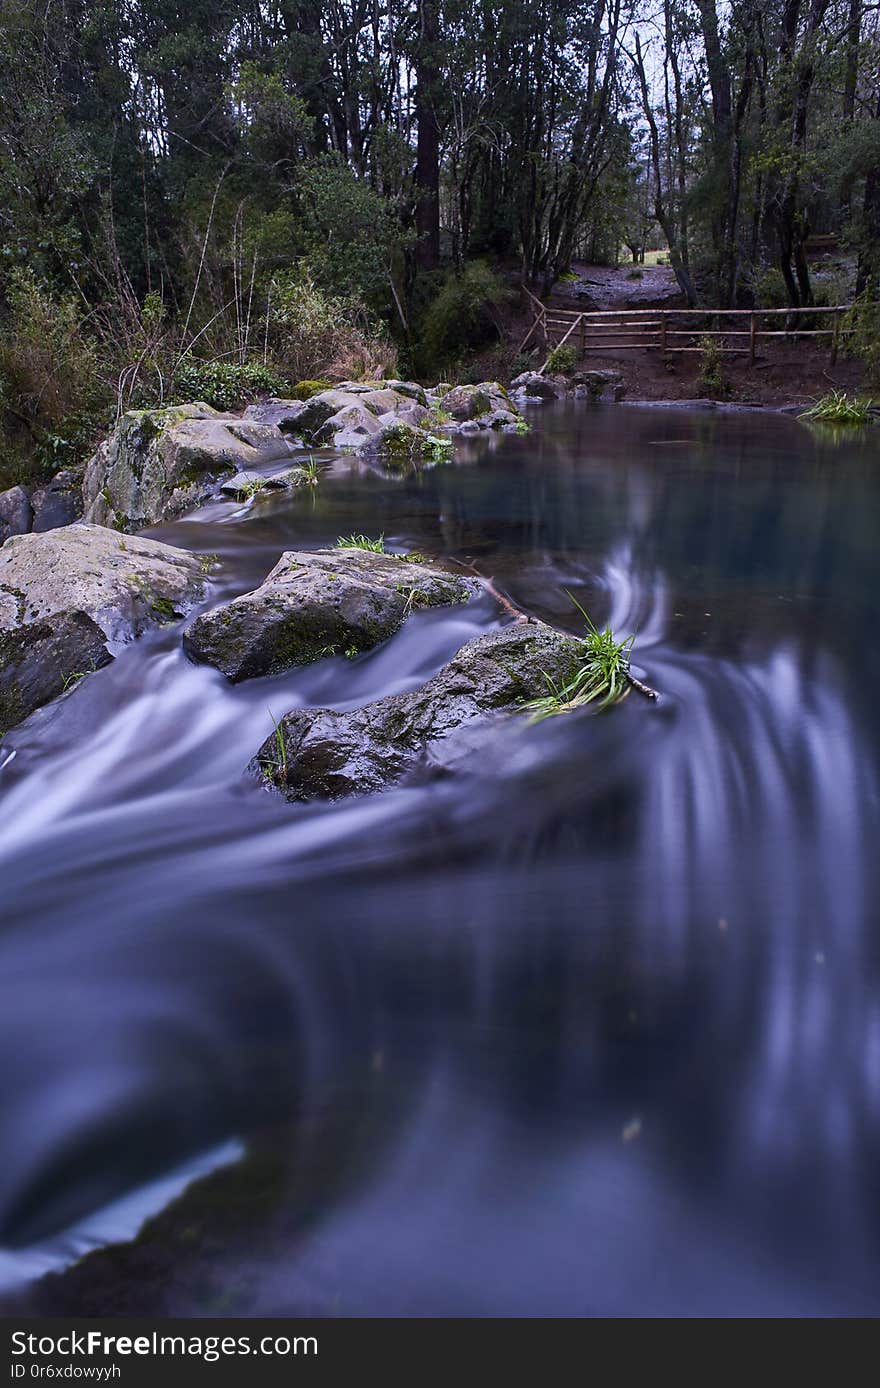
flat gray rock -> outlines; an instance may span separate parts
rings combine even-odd
[[[61,529],[12,537],[0,550],[0,733],[58,695],[72,681],[103,664],[124,644],[149,629],[185,615],[204,595],[206,578],[201,561],[190,554],[150,539],[124,537],[101,526],[77,524]]]
[[[393,636],[413,609],[464,602],[483,591],[478,580],[451,574],[433,564],[412,562],[398,556],[353,549],[339,549],[285,553],[260,588],[199,616],[186,633],[183,646],[192,659],[215,666],[234,682],[279,672],[334,654],[358,654]]]
[[[582,644],[537,621],[516,624],[467,643],[447,666],[420,688],[409,693],[389,696],[359,709],[340,713],[325,709],[297,709],[286,715],[248,768],[291,801],[341,797],[379,791],[418,767],[437,761],[437,747],[447,739],[464,735],[472,755],[496,719],[517,709],[518,704],[547,694],[547,675],[560,684],[574,674]]]

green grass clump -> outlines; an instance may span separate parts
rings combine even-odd
[[[571,597],[586,623],[586,634],[581,643],[581,660],[574,674],[562,684],[558,684],[545,673],[549,693],[524,705],[535,721],[591,704],[604,709],[624,697],[629,688],[628,672],[634,635],[619,641],[609,627],[599,630],[577,601]]]
[[[302,485],[317,486],[320,480],[320,471],[317,463],[313,457],[306,462],[300,465],[292,475],[291,480],[294,485]]]
[[[357,549],[377,553],[386,553],[384,535],[380,535],[377,539],[371,539],[362,534],[353,534],[346,537],[338,537],[336,544],[336,548],[349,549]]]
[[[815,401],[801,414],[800,418],[831,423],[862,425],[868,422],[874,402],[870,399],[850,396],[846,392],[834,389],[831,393]]]

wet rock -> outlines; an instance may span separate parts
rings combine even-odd
[[[346,405],[328,418],[315,434],[315,441],[333,444],[338,447],[351,446],[350,439],[355,438],[354,447],[381,432],[381,425],[376,415],[364,404],[358,401]],[[346,435],[345,441],[341,442],[341,435]]]
[[[379,420],[380,425],[392,425],[397,421],[419,429],[430,429],[434,423],[429,410],[414,400],[398,407],[395,411],[380,415]]]
[[[483,590],[477,580],[450,574],[432,564],[411,562],[399,556],[345,549],[285,553],[260,588],[198,617],[184,636],[184,648],[193,659],[213,665],[234,682],[282,671],[336,653],[351,654],[366,650],[391,636],[414,609],[466,601]]]
[[[539,622],[520,623],[470,641],[437,676],[415,691],[389,696],[359,709],[341,713],[325,709],[300,709],[285,715],[249,768],[291,800],[332,799],[381,790],[417,767],[437,761],[437,744],[467,728],[467,744],[473,754],[479,747],[481,729],[524,702],[547,693],[547,676],[562,683],[574,673],[581,644]]]
[[[426,448],[429,444],[429,436],[427,432],[392,416],[389,422],[380,425],[377,433],[361,442],[357,450],[360,456],[367,458],[376,457],[395,459],[403,462],[423,456]]]
[[[560,391],[558,386],[544,376],[533,372],[523,372],[511,381],[511,385],[517,399],[524,398],[535,400],[550,400],[558,398]]]
[[[292,452],[291,444],[276,426],[219,413],[203,403],[127,413],[87,465],[83,487],[86,520],[124,530],[138,529],[181,513],[210,495],[221,477]]]
[[[496,411],[508,411],[515,414],[509,395],[498,382],[484,382],[474,385],[460,385],[454,387],[442,396],[440,404],[443,411],[457,421],[479,421],[487,419]]]
[[[34,488],[31,497],[34,515],[32,531],[43,532],[73,524],[83,516],[82,470],[67,469],[57,473],[46,486]]]
[[[103,527],[79,523],[61,529],[12,537],[0,551],[0,733],[62,692],[66,685],[108,661],[121,646],[150,628],[180,617],[203,597],[206,581],[201,562],[188,553],[152,540],[121,536]]]
[[[266,401],[248,406],[243,413],[242,419],[276,427],[283,433],[298,433],[298,419],[305,409],[306,401],[273,398]]]
[[[28,533],[33,524],[33,510],[29,493],[24,487],[19,485],[0,493],[0,546],[9,536]]]

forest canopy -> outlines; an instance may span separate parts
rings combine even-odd
[[[654,247],[667,255],[687,304],[808,306],[816,300],[808,253],[811,238],[831,238],[854,258],[857,294],[873,296],[880,267],[880,39],[876,4],[858,0],[420,0],[293,0],[278,4],[224,0],[4,0],[0,30],[0,404],[6,446],[36,448],[56,462],[79,455],[100,418],[128,405],[173,399],[181,378],[219,397],[311,376],[450,371],[493,324],[520,280],[544,292],[578,259],[611,263]]]

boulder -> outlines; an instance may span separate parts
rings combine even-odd
[[[518,399],[551,400],[557,398],[561,392],[557,385],[542,375],[534,372],[523,372],[512,380],[511,385]]]
[[[217,412],[203,403],[127,413],[87,465],[83,487],[86,520],[124,530],[142,528],[178,514],[205,499],[222,477],[292,453],[292,446],[277,427]]]
[[[416,383],[396,380],[389,380],[384,382],[384,386],[402,396],[410,398],[425,408],[428,403],[425,389]]]
[[[332,444],[339,447],[358,446],[367,438],[373,437],[381,431],[381,426],[376,416],[362,401],[362,396],[361,400],[353,401],[329,417],[320,427],[314,436],[315,442]],[[353,436],[354,444],[350,443]]]
[[[377,457],[404,462],[422,457],[429,443],[429,435],[427,431],[404,422],[395,415],[391,415],[388,423],[380,423],[378,431],[370,437],[361,441],[357,451],[360,456],[367,458]]]
[[[433,423],[430,411],[415,400],[401,405],[394,411],[381,414],[379,420],[380,425],[392,425],[396,422],[401,422],[418,429],[430,429]]]
[[[9,536],[28,533],[31,529],[33,522],[33,510],[29,493],[23,486],[18,485],[0,493],[0,546]]]
[[[33,488],[31,498],[34,514],[32,529],[36,532],[43,532],[73,524],[83,516],[82,469],[66,469],[56,474],[45,486]]]
[[[480,420],[498,410],[511,411],[511,401],[505,389],[497,382],[484,382],[474,385],[457,385],[443,395],[440,403],[442,410],[457,421]]]
[[[482,591],[478,580],[451,574],[433,564],[410,561],[403,557],[354,549],[341,548],[309,552],[286,552],[260,587],[198,617],[184,636],[184,648],[193,659],[213,665],[234,682],[280,672],[336,653],[357,654],[392,636],[413,609],[467,601]]]
[[[60,693],[71,681],[107,662],[127,642],[152,627],[177,619],[203,598],[206,580],[201,560],[188,553],[146,538],[125,538],[101,526],[79,523],[61,529],[12,537],[0,551],[0,734]]]
[[[519,703],[547,694],[547,676],[560,683],[571,677],[577,665],[582,644],[539,622],[528,621],[478,638],[465,645],[448,665],[422,687],[412,692],[388,696],[360,709],[340,713],[325,709],[297,709],[285,716],[249,768],[291,801],[376,792],[437,757],[437,744],[465,729],[471,757],[478,750],[482,732],[488,731],[490,720],[515,710]]]
[[[298,419],[305,409],[306,401],[271,398],[269,400],[248,406],[243,413],[242,419],[275,427],[283,433],[298,433]]]

